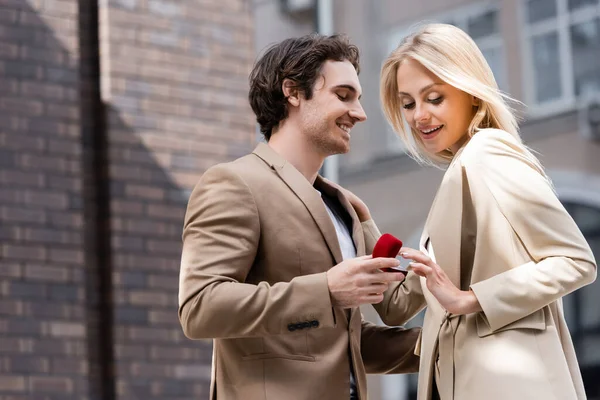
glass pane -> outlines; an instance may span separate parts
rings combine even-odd
[[[545,20],[556,16],[557,12],[556,0],[528,0],[526,5],[527,9],[527,20],[529,23],[533,23]]]
[[[599,281],[595,281],[595,282],[580,289],[581,293],[581,324],[584,329],[600,329],[600,307],[597,306],[600,304],[600,285]]]
[[[576,318],[576,314],[574,300],[574,293],[568,295],[563,298],[563,307],[565,319],[570,330],[571,334],[575,334],[579,328]]]
[[[578,351],[577,354],[578,359],[581,365],[596,365],[600,363],[600,335],[593,336],[591,335],[583,338],[582,343],[581,350]]]
[[[596,256],[596,257],[600,257],[600,238],[596,235],[590,237],[590,236],[585,234],[585,232],[584,231],[584,236],[585,236],[592,251]],[[577,224],[579,225],[579,223],[576,219]]]
[[[482,52],[484,56],[491,68],[497,83],[500,89],[504,91],[508,91],[505,80],[504,76],[503,61],[502,52],[500,48],[491,48],[487,49],[483,49]]]
[[[575,91],[577,96],[584,96],[600,91],[600,19],[596,19],[585,23],[571,26],[571,43],[573,54],[573,66],[575,82]]]
[[[600,229],[600,210],[594,207],[590,207],[585,205],[580,204],[570,203],[569,206],[569,212],[572,217],[573,218],[584,235],[588,236],[588,233],[592,233]]]
[[[533,37],[532,42],[533,63],[534,69],[533,73],[534,77],[536,98],[536,102],[540,103],[559,98],[562,94],[560,75],[560,69],[558,45],[558,36],[556,32]]]
[[[599,3],[599,0],[568,0],[568,4],[569,10],[574,10],[581,7],[588,5],[595,5]]]
[[[468,19],[467,27],[468,33],[473,39],[476,39],[495,34],[499,32],[498,23],[498,11],[493,10],[481,15],[476,17],[472,17]]]

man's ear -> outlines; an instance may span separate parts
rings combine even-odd
[[[291,105],[296,107],[299,105],[300,99],[299,100],[300,93],[295,83],[290,79],[285,78],[283,82],[282,89],[284,96]]]

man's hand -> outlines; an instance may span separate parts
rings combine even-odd
[[[399,261],[394,258],[377,258],[373,259],[372,256],[363,256],[352,259],[346,260],[330,269],[327,273],[328,285],[333,306],[345,308],[357,307],[363,304],[375,304],[383,301],[383,293],[388,287],[389,283],[404,280],[405,276],[402,272],[383,272],[382,269],[399,266]]]

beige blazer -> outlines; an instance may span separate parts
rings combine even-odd
[[[390,325],[401,325],[427,304],[422,336],[417,352],[421,356],[418,395],[419,400],[431,399],[432,377],[437,376],[441,399],[474,400],[586,399],[583,384],[569,332],[564,318],[561,297],[594,281],[596,274],[595,259],[582,234],[522,145],[509,134],[499,130],[486,129],[479,132],[458,152],[446,173],[434,201],[421,239],[420,248],[425,252],[430,240],[438,263],[457,287],[473,289],[484,311],[464,316],[454,316],[447,313],[427,289],[424,279],[410,272],[405,282],[388,289],[383,302],[376,307],[384,322]],[[379,234],[373,223],[366,230],[368,251]]]
[[[366,373],[389,373],[416,372],[419,362],[414,350],[420,330],[380,327],[362,321],[360,309],[344,310],[332,306],[328,289],[326,271],[343,259],[334,227],[318,192],[296,169],[265,144],[260,144],[252,154],[230,163],[215,166],[205,173],[191,195],[185,218],[179,292],[179,318],[186,336],[193,339],[214,338],[211,399],[278,400],[348,399],[350,391],[350,364],[354,370],[360,399],[367,399]],[[327,185],[318,177],[315,186],[338,199],[352,219],[352,235],[358,256],[365,254],[364,231],[353,209],[337,188]]]

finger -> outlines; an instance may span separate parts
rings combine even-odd
[[[401,256],[406,259],[410,259],[415,261],[426,265],[430,265],[434,264],[430,257],[421,252],[421,251],[413,249],[401,249],[400,253],[400,257]]]
[[[396,267],[400,265],[400,261],[394,258],[382,257],[372,258],[370,260],[366,260],[363,264],[363,271],[368,272],[378,272],[378,270],[383,270],[383,269]]]
[[[383,294],[371,294],[373,295],[366,296],[364,299],[364,303],[373,304],[377,304],[382,302],[384,298]]]
[[[345,273],[352,275],[364,271],[365,267],[364,268],[364,263],[368,261],[373,260],[372,255],[366,255],[364,256],[360,256],[348,261],[352,262],[344,262],[345,268]]]
[[[395,282],[400,282],[404,280],[406,275],[402,272],[383,272],[383,271],[377,274],[376,273],[375,278],[374,278],[376,282],[390,283]]]
[[[426,278],[430,276],[433,272],[433,268],[424,264],[416,262],[411,262],[408,266],[408,271],[412,271],[418,275]]]
[[[370,285],[366,288],[367,290],[367,294],[380,294],[384,292],[388,289],[388,285],[386,282],[385,284],[381,283],[375,283]]]

